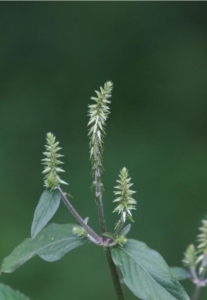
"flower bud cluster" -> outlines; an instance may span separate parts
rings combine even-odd
[[[87,233],[84,228],[80,227],[81,226],[77,226],[72,228],[74,229],[72,230],[74,234],[80,237],[80,238],[84,238],[87,237]]]

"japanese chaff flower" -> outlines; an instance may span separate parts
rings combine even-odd
[[[92,164],[92,170],[94,178],[96,173],[98,169],[97,175],[100,182],[100,177],[103,170],[102,162],[103,144],[103,139],[105,134],[105,130],[106,121],[110,112],[108,104],[110,104],[109,98],[111,97],[111,93],[113,86],[112,82],[109,81],[104,84],[104,88],[100,87],[100,91],[95,91],[97,96],[90,98],[95,101],[95,104],[89,105],[89,115],[90,119],[88,125],[90,128],[88,134],[90,138],[89,148],[90,146],[90,157]]]
[[[184,254],[183,264],[190,269],[193,268],[197,267],[196,266],[197,255],[195,247],[192,243],[191,245],[189,245]]]
[[[121,214],[121,220],[119,220],[116,226],[117,227],[121,222],[125,222],[127,217],[130,221],[133,221],[131,211],[136,209],[135,204],[136,206],[137,201],[136,200],[132,198],[132,194],[137,193],[129,188],[133,185],[131,182],[131,178],[129,177],[128,170],[124,167],[121,171],[119,175],[119,180],[117,180],[118,185],[114,187],[117,189],[113,194],[118,195],[118,199],[117,197],[113,202],[118,202],[119,204],[118,205],[113,212],[118,212],[118,214]]]
[[[59,143],[58,141],[57,143],[55,136],[51,133],[47,133],[47,137],[46,138],[47,144],[45,145],[46,151],[46,152],[42,153],[47,157],[43,159],[42,158],[43,163],[45,166],[43,173],[44,174],[46,174],[44,178],[44,186],[47,188],[52,190],[52,189],[56,188],[61,184],[67,184],[65,181],[61,180],[61,179],[58,174],[58,173],[62,172],[66,172],[61,168],[60,169],[59,165],[64,163],[58,159],[64,155],[59,154],[58,151],[62,148],[58,147]]]

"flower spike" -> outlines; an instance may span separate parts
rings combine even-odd
[[[56,140],[55,136],[51,133],[47,133],[47,137],[46,138],[47,144],[45,145],[46,151],[46,152],[42,153],[47,157],[43,159],[42,158],[43,163],[45,166],[43,173],[44,174],[46,174],[44,178],[44,186],[47,188],[52,190],[56,188],[61,184],[67,184],[65,181],[61,180],[58,174],[60,172],[65,172],[62,168],[58,167],[60,164],[64,164],[58,159],[64,155],[59,154],[58,151],[62,148],[58,147],[59,143],[60,142],[56,142]]]
[[[103,188],[101,181],[101,174],[103,170],[102,160],[103,148],[103,139],[105,134],[105,130],[106,121],[110,112],[108,104],[110,104],[109,98],[111,97],[111,93],[113,86],[112,82],[109,81],[104,84],[104,88],[100,87],[100,91],[95,91],[97,95],[96,97],[91,97],[91,99],[95,101],[95,104],[89,105],[89,115],[90,119],[88,125],[90,128],[88,134],[90,138],[90,144],[89,142],[90,150],[90,157],[92,164],[92,169],[93,177],[97,176],[99,183]]]
[[[197,263],[201,262],[201,261],[205,260],[205,265],[206,267],[207,249],[207,219],[203,219],[205,220],[202,220],[202,226],[198,229],[202,232],[198,235],[198,241],[199,243],[197,247],[199,256],[198,255]],[[201,271],[202,273],[203,267],[201,264],[199,271],[199,274]]]
[[[197,257],[196,252],[195,246],[192,244],[190,245],[189,245],[184,254],[183,264],[190,269],[193,268],[195,268],[196,264]]]
[[[113,193],[116,195],[118,195],[118,199],[117,197],[113,202],[119,202],[119,204],[115,209],[113,212],[117,212],[121,214],[121,218],[116,225],[116,229],[120,223],[126,221],[126,218],[133,222],[131,210],[135,210],[136,209],[135,205],[137,202],[136,200],[132,198],[132,194],[137,193],[134,191],[130,190],[130,187],[134,184],[130,183],[131,179],[128,174],[128,170],[124,167],[121,171],[119,176],[120,180],[117,180],[118,184],[118,185],[114,187],[118,190]]]

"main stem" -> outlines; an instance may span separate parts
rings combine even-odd
[[[197,282],[196,287],[193,295],[192,300],[198,300],[199,294],[200,294],[200,290],[202,286],[201,284],[203,281],[205,277],[206,272],[205,269],[204,269],[200,275],[198,279],[198,284]],[[201,267],[205,267],[207,264],[207,256],[206,254],[202,262]]]
[[[99,162],[98,154],[99,148],[97,138],[96,139],[96,147],[95,158],[98,162],[98,165],[95,171],[95,185],[98,208],[99,221],[102,234],[106,233],[107,227],[106,229],[106,224],[104,212],[102,196],[101,185],[100,180],[101,172],[99,166],[100,160]],[[111,274],[116,293],[117,297],[118,300],[124,300],[124,297],[117,270],[115,265],[112,259],[111,251],[109,247],[105,247],[105,253],[108,264]],[[103,237],[103,241],[105,241],[108,239],[105,237]]]
[[[124,300],[124,297],[122,289],[119,278],[116,267],[114,264],[113,259],[112,261],[111,251],[109,247],[108,246],[105,250],[105,253],[110,270],[112,278],[116,293],[117,297],[118,300]]]
[[[200,285],[196,285],[196,287],[193,295],[192,300],[198,300],[199,294],[200,294],[200,290],[201,286]]]

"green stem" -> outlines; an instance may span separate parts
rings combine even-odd
[[[105,251],[106,256],[107,260],[110,270],[114,286],[116,291],[117,299],[120,300],[124,300],[124,297],[122,289],[119,278],[117,270],[112,259],[111,252],[110,248],[107,247]]]
[[[205,269],[204,269],[200,275],[197,279],[198,279],[198,284],[197,282],[196,287],[193,295],[192,300],[198,300],[199,294],[200,294],[200,290],[202,286],[203,281],[205,277],[206,272]],[[201,267],[206,267],[207,263],[207,253],[204,257],[204,258],[201,264]]]
[[[99,167],[97,167],[95,171],[95,185],[98,208],[99,221],[102,234],[106,233],[107,229],[106,227],[106,223],[104,213],[103,202],[102,198],[101,185],[99,178],[101,173]],[[106,247],[105,249],[105,253],[108,264],[111,274],[116,293],[117,297],[118,300],[124,300],[124,297],[117,270],[115,265],[112,259],[111,251],[110,248]],[[96,140],[96,148],[95,157],[98,162],[100,162],[97,153],[99,150],[97,139]],[[103,241],[108,242],[106,237],[103,236]]]

